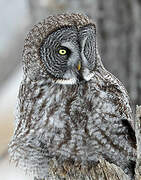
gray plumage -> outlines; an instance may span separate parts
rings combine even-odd
[[[102,64],[97,48],[96,41],[96,29],[95,24],[84,15],[76,14],[64,14],[56,16],[51,16],[34,26],[32,30],[28,33],[25,43],[23,55],[24,76],[20,88],[18,97],[16,123],[14,135],[9,146],[9,150],[12,160],[27,171],[32,173],[36,178],[51,178],[51,162],[58,166],[65,161],[69,161],[74,163],[78,163],[82,166],[86,164],[94,164],[98,162],[98,159],[102,157],[111,162],[119,166],[132,178],[134,174],[135,156],[135,138],[133,129],[132,114],[127,93],[121,82],[105,69]]]

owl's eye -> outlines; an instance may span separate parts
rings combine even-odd
[[[67,56],[68,57],[71,53],[71,51],[66,47],[60,47],[58,51],[58,54],[62,56]]]
[[[64,55],[68,53],[67,52],[65,49],[60,49],[59,52],[60,55]]]

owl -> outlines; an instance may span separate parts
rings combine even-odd
[[[71,13],[73,14],[62,14],[54,16],[50,16],[40,22],[31,29],[26,38],[23,53],[23,79],[20,86],[17,103],[17,108],[15,128],[14,134],[9,145],[9,151],[11,158],[17,165],[33,175],[37,179],[52,179],[51,170],[53,166],[59,168],[63,162],[71,162],[71,164],[79,163],[82,167],[90,164],[95,165],[98,163],[100,158],[106,159],[107,161],[120,167],[132,180],[134,176],[134,172],[136,152],[136,143],[135,134],[133,128],[134,124],[128,96],[124,87],[120,81],[104,68],[98,52],[96,40],[96,26],[86,15]]]

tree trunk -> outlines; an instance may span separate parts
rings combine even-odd
[[[136,180],[141,180],[141,106],[137,106],[136,109],[136,114],[135,125],[135,129],[137,144],[137,153],[136,168]]]

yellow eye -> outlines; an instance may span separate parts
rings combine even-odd
[[[68,52],[64,49],[60,49],[59,52],[60,55],[64,55]]]

